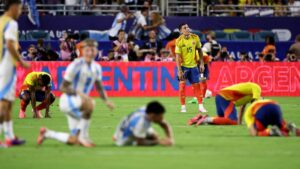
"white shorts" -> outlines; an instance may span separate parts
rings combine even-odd
[[[16,68],[14,67],[7,68],[9,67],[3,68],[4,67],[0,68],[0,100],[4,100],[3,99],[10,101],[14,101],[15,100],[16,84],[17,77],[16,72]]]
[[[60,110],[66,114],[78,119],[79,117],[80,119],[82,115],[82,111],[81,113],[80,109],[82,105],[82,100],[80,96],[78,95],[72,95],[62,94],[60,98],[60,102],[59,104]]]
[[[124,146],[135,145],[137,144],[134,138],[135,137],[130,136],[132,137],[125,137],[124,139],[123,135],[123,131],[122,133],[119,129],[115,134],[113,138],[117,146]],[[147,132],[146,137],[151,136],[151,135],[156,134],[155,130],[151,127],[147,130]]]

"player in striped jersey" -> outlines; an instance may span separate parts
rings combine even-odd
[[[88,39],[84,41],[82,48],[83,48],[83,57],[79,58],[74,61],[68,66],[65,74],[63,83],[61,87],[61,90],[63,93],[60,99],[60,109],[67,116],[69,127],[71,134],[53,131],[43,127],[40,129],[40,133],[37,142],[40,146],[45,139],[52,139],[68,144],[79,144],[85,147],[94,147],[95,145],[90,139],[88,129],[89,131],[90,119],[93,111],[94,105],[94,101],[88,96],[95,83],[96,88],[105,104],[112,110],[115,106],[110,102],[109,102],[103,87],[102,82],[101,67],[93,60],[97,54],[97,48],[98,44],[95,40]]]
[[[16,83],[17,76],[16,75],[16,62],[19,62],[22,67],[28,68],[29,64],[24,61],[18,51],[18,44],[19,46],[18,37],[18,25],[16,21],[19,17],[22,11],[22,5],[20,0],[6,0],[4,7],[5,12],[0,19],[0,81],[0,134],[4,129],[5,138],[6,142],[6,146],[10,146],[23,144],[26,142],[15,137],[13,130],[12,115],[12,105],[14,101],[15,97]]]

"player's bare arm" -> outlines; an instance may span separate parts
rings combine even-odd
[[[238,123],[239,125],[242,124],[242,121],[246,106],[246,104],[244,105],[242,105],[240,109],[240,111],[238,115]]]
[[[97,90],[100,95],[100,97],[108,107],[112,110],[113,110],[115,106],[114,105],[112,102],[108,101],[108,98],[103,86],[101,81],[97,81],[95,82],[96,88]]]
[[[65,80],[64,79],[60,88],[60,90],[64,93],[68,94],[69,95],[76,95],[76,91],[71,88],[71,82],[69,82]]]
[[[159,141],[155,139],[153,140],[151,140],[143,138],[135,138],[136,142],[138,146],[153,146],[159,144]]]
[[[176,54],[176,63],[178,71],[177,72],[179,80],[182,81],[184,80],[183,75],[183,73],[181,67],[181,56],[178,54]]]
[[[200,64],[199,67],[200,72],[204,72],[204,68],[205,70],[204,66],[203,57],[203,53],[201,48],[197,48],[199,55]]]
[[[36,90],[35,90],[34,86],[29,86],[30,96],[31,100],[31,104],[34,114],[34,118],[37,117],[36,104],[36,98],[35,94]]]
[[[50,100],[51,88],[50,87],[46,87],[46,91],[45,89],[46,95],[46,109],[45,116],[46,118],[50,118],[49,112]]]
[[[166,121],[163,121],[160,123],[159,124],[164,131],[166,136],[166,139],[160,139],[159,142],[161,145],[171,146],[175,144],[174,143],[173,131],[171,127]]]
[[[16,42],[12,40],[7,40],[6,42],[7,48],[8,50],[16,61],[20,62],[21,66],[27,68],[31,67],[30,66],[28,63],[23,60],[16,47],[15,47],[17,42]]]
[[[251,136],[256,136],[257,135],[257,131],[254,126],[255,125],[251,125],[249,128],[249,132]]]

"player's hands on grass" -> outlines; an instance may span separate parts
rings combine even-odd
[[[105,103],[110,110],[112,110],[116,107],[115,106],[112,102],[108,101],[105,102]]]
[[[165,146],[170,146],[174,145],[174,140],[170,138],[164,138],[166,139],[161,139],[159,140],[159,144]]]
[[[23,60],[21,60],[20,63],[21,66],[27,69],[28,68],[30,68],[30,64],[27,62]]]

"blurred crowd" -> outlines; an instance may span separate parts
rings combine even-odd
[[[255,15],[255,10],[261,10],[266,12],[262,15],[286,16],[288,15],[293,16],[300,16],[300,1],[298,0],[214,0],[210,1],[206,1],[207,5],[211,5],[214,10],[230,10],[233,12],[223,12],[215,13],[215,14],[223,16],[227,15],[228,16],[239,16],[248,15],[244,13],[247,12],[251,13],[250,14],[254,13]],[[228,5],[226,6],[218,6],[216,5]],[[242,12],[237,12],[237,10],[242,10]],[[248,7],[252,5],[254,7]]]

